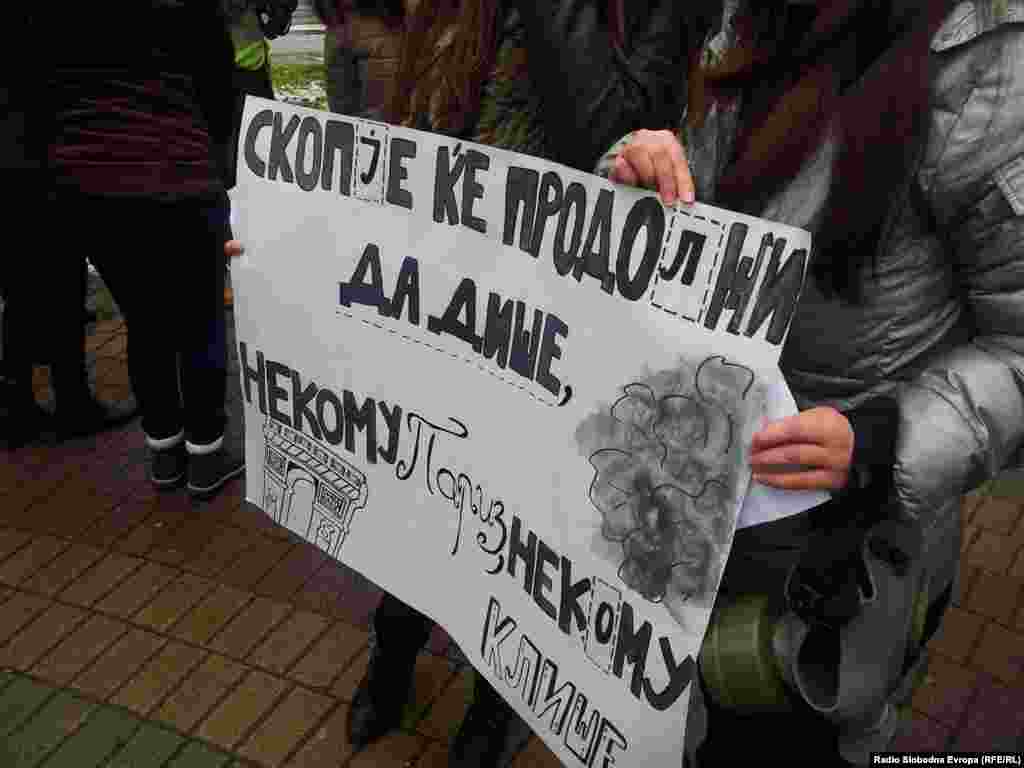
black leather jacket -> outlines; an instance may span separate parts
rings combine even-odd
[[[525,32],[531,85],[541,92],[541,117],[556,161],[589,172],[608,145],[624,133],[634,129],[673,126],[685,103],[685,79],[679,75],[685,70],[689,39],[700,39],[696,31],[703,23],[691,4],[672,0],[626,1],[625,47],[621,50],[612,45],[604,3],[593,0],[508,0],[508,6],[518,9]]]

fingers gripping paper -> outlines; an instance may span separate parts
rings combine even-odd
[[[804,232],[713,208],[665,209],[654,196],[533,158],[390,126],[249,99],[239,146],[238,231],[247,253],[234,270],[238,335],[246,413],[247,498],[272,518],[443,624],[472,661],[567,766],[679,766],[695,662],[749,481],[748,446],[764,410],[765,371],[774,370],[805,275],[809,238]]]

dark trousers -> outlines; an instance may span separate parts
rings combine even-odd
[[[5,304],[2,335],[3,369],[9,396],[21,402],[32,399],[32,368],[35,363],[48,363],[51,367],[51,378],[60,411],[72,411],[90,396],[85,360],[84,306],[87,282],[87,266],[81,251],[60,246],[46,247],[34,246],[22,238],[21,245],[10,245],[3,264],[1,287]],[[43,233],[53,220],[40,174],[27,173],[15,175],[19,192],[5,203],[11,225],[25,232]]]
[[[67,258],[88,259],[96,266],[126,320],[128,335],[128,367],[134,393],[141,409],[143,430],[152,439],[165,439],[185,430],[187,439],[196,444],[210,444],[223,435],[225,419],[226,360],[222,223],[222,202],[191,201],[168,203],[145,199],[121,199],[65,195],[58,199],[54,218],[70,236]]]
[[[411,670],[417,656],[428,640],[434,625],[432,620],[390,593],[385,593],[374,615],[374,627],[378,649],[386,655],[389,664]],[[510,718],[512,710],[486,678],[474,669],[474,699],[494,712],[503,712]]]
[[[377,643],[381,651],[398,661],[413,660],[427,642],[434,625],[432,620],[390,593],[385,593],[374,615],[374,626]]]

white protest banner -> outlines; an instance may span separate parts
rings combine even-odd
[[[747,448],[763,411],[764,385],[758,371],[775,367],[804,278],[810,239],[805,232],[709,207],[666,209],[651,193],[627,189],[549,162],[430,134],[250,98],[246,104],[239,151],[237,234],[247,251],[233,269],[242,384],[246,405],[247,498],[280,523],[441,623],[479,669],[567,766],[680,766],[689,684],[749,479]]]

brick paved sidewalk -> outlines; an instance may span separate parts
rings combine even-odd
[[[158,495],[146,483],[144,444],[136,426],[97,438],[55,446],[39,446],[4,455],[0,465],[0,736],[14,762],[0,751],[0,767],[174,766],[178,768],[397,766],[440,768],[446,764],[446,750],[467,706],[471,677],[445,634],[439,629],[419,659],[413,696],[402,729],[365,752],[352,756],[344,736],[345,714],[368,657],[369,617],[380,593],[362,577],[328,558],[242,501],[242,481],[235,482],[211,503],[195,504],[181,492]],[[964,583],[940,633],[933,642],[934,660],[926,683],[915,697],[913,719],[899,738],[898,749],[1021,749],[1024,726],[1024,479],[1004,479],[965,505]],[[123,328],[116,320],[95,327],[88,338],[97,390],[109,400],[129,395]],[[557,766],[541,742],[524,736],[522,749],[508,756],[513,768]],[[238,381],[233,378],[229,400],[236,423],[231,439],[240,446]],[[47,379],[40,374],[36,385],[45,399]]]

